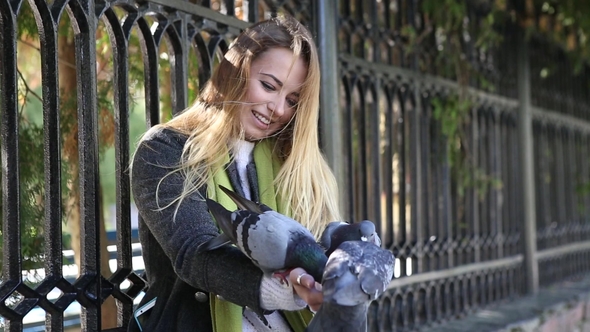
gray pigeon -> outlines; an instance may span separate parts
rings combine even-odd
[[[335,221],[328,224],[321,236],[319,242],[326,251],[326,256],[330,256],[333,251],[342,243],[346,241],[357,241],[355,240],[366,241],[374,244],[377,246],[381,246],[381,241],[376,231],[374,223],[368,220],[364,220],[356,223],[349,223],[342,221]]]
[[[247,210],[261,214],[267,211],[272,211],[272,209],[266,205],[261,203],[251,201],[244,198],[240,196],[234,192],[223,186],[219,185],[219,188],[231,198],[240,210]],[[197,251],[199,252],[216,249],[224,245],[232,244],[232,239],[229,234],[224,232],[216,237],[200,245]]]
[[[231,212],[215,201],[207,199],[209,209],[223,233],[198,247],[199,252],[216,249],[226,240],[235,245],[259,267],[266,272],[271,273],[285,281],[290,269],[300,267],[304,269],[317,280],[321,280],[327,258],[322,247],[316,242],[314,237],[309,230],[296,221],[271,209],[267,206],[253,202],[221,186],[219,187],[237,204],[238,210]],[[279,270],[288,270],[278,274]]]
[[[305,331],[307,332],[360,332],[367,331],[367,314],[370,303],[377,298],[385,291],[393,276],[394,257],[391,251],[383,249],[371,243],[363,241],[348,241],[342,243],[329,257],[323,276],[322,284],[323,288],[323,303]]]

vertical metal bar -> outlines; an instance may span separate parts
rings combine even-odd
[[[356,220],[359,220],[365,216],[366,216],[368,208],[367,202],[368,194],[368,183],[367,172],[369,168],[368,165],[368,148],[367,143],[368,139],[366,133],[370,130],[367,129],[368,121],[365,116],[370,108],[367,102],[371,96],[367,97],[367,84],[365,81],[365,77],[364,77],[358,81],[359,101],[359,106],[356,112],[353,116],[354,121],[353,126],[358,134],[356,136],[358,141],[357,146],[358,150],[353,152],[361,157],[357,159],[356,167],[353,171],[353,178],[355,178],[357,187],[355,189],[358,194],[355,200],[358,208],[354,216]]]
[[[393,198],[394,194],[392,189],[393,177],[394,172],[392,167],[393,159],[394,144],[395,140],[393,136],[394,135],[393,124],[394,111],[392,106],[395,93],[395,90],[388,86],[386,96],[384,93],[383,97],[386,101],[386,105],[384,110],[382,110],[385,121],[384,127],[385,127],[384,135],[383,139],[387,142],[386,147],[383,151],[381,157],[382,194],[385,198],[385,215],[381,218],[380,235],[382,240],[386,248],[390,248],[394,240],[393,235],[394,220],[393,215]]]
[[[40,45],[43,97],[44,148],[45,170],[45,240],[46,250],[45,267],[47,275],[62,276],[62,247],[61,242],[62,234],[61,183],[61,161],[60,140],[59,87],[58,53],[57,46],[57,28],[47,8],[39,9],[41,15],[37,24],[44,27],[40,31]]]
[[[509,220],[524,220],[524,211],[522,194],[524,190],[520,184],[522,168],[522,163],[520,159],[520,147],[516,144],[510,144],[510,153],[511,165],[517,164],[519,167],[510,167],[510,175],[511,191],[514,196],[510,201],[511,208],[510,211]],[[510,122],[509,140],[512,142],[519,142],[518,115],[514,116],[510,116]],[[525,223],[511,223],[510,227],[512,234],[524,234]],[[514,247],[515,252],[522,253],[522,249],[525,241],[519,239],[518,243]],[[523,268],[517,276],[524,287],[524,271],[527,270]],[[517,109],[514,113],[518,113]]]
[[[579,202],[580,206],[582,206],[582,216],[579,222],[583,223],[584,227],[587,227],[589,221],[590,213],[590,195],[580,195]],[[580,160],[580,179],[579,183],[586,184],[589,182],[589,178],[590,164],[588,158],[582,157]],[[587,156],[590,145],[589,133],[582,134],[579,150],[580,155]],[[589,229],[585,228],[585,236],[581,239],[589,239]]]
[[[477,196],[477,191],[475,187],[470,188],[465,190],[467,198],[466,218],[471,219],[471,229],[473,236],[472,260],[463,263],[481,262],[482,236],[480,226],[481,220],[480,213],[480,205]],[[471,111],[471,125],[470,142],[472,149],[470,151],[476,167],[481,167],[481,159],[480,155],[481,145],[481,132],[484,128],[480,128],[480,115],[477,108],[473,108]],[[469,237],[469,233],[465,235]]]
[[[495,235],[497,239],[495,251],[497,254],[496,258],[504,258],[504,246],[506,239],[506,235],[504,234],[503,221],[501,190],[491,187],[493,198],[492,209],[494,217],[493,221],[495,224]],[[498,111],[494,116],[492,132],[493,132],[492,145],[493,164],[492,169],[493,169],[492,176],[496,179],[501,179],[502,173],[502,161],[504,156],[502,152],[503,146],[501,143],[501,119]]]
[[[425,219],[423,195],[423,164],[420,152],[421,142],[421,122],[420,120],[423,110],[420,86],[416,83],[411,89],[411,98],[413,102],[412,110],[407,119],[410,122],[409,145],[410,150],[408,156],[410,159],[408,164],[412,170],[410,174],[411,182],[411,226],[413,235],[416,241],[416,250],[418,254],[415,258],[413,264],[416,268],[411,273],[419,273],[424,272],[423,261],[422,257],[424,249],[424,223]],[[419,9],[417,3],[413,0],[408,2],[408,6],[406,14],[410,25],[418,30],[417,23],[415,19]],[[411,56],[411,62],[410,69],[418,71],[418,54]]]
[[[567,221],[566,212],[566,182],[565,165],[566,151],[564,151],[566,144],[567,136],[564,129],[560,127],[555,128],[556,139],[554,140],[555,154],[554,163],[555,161],[556,187],[556,198],[555,203],[557,211],[556,216],[557,227],[561,230]],[[563,235],[559,235],[555,237],[555,245],[562,244],[562,239]]]
[[[128,172],[129,158],[129,92],[128,75],[129,71],[128,60],[128,42],[134,20],[134,15],[129,15],[122,26],[114,12],[109,9],[105,14],[108,20],[108,30],[113,52],[114,94],[115,142],[116,213],[117,245],[117,271],[123,271],[125,275],[132,270],[131,231],[130,180]],[[132,302],[122,302],[118,299],[118,324],[125,327],[132,312],[133,306]]]
[[[17,31],[16,14],[21,2],[10,4],[4,1],[0,3],[0,59],[0,117],[0,159],[2,166],[1,177],[2,193],[2,221],[3,251],[2,284],[0,288],[0,312],[5,316],[4,331],[22,331],[23,325],[22,316],[17,314],[11,309],[6,307],[5,300],[10,297],[22,279],[22,263],[20,233],[21,218],[19,208],[20,204],[19,173],[19,144],[18,140],[19,132],[19,124],[16,52]]]
[[[98,137],[98,125],[96,79],[96,50],[95,41],[97,21],[95,15],[95,5],[94,0],[82,0],[77,3],[71,3],[69,7],[72,13],[72,21],[75,33],[76,70],[77,74],[77,92],[79,156],[80,164],[79,170],[80,188],[80,205],[81,237],[81,265],[80,269],[82,284],[85,288],[84,297],[79,299],[82,305],[81,322],[83,331],[100,331],[101,321],[100,291],[101,291],[99,222],[100,218],[99,204]]]
[[[369,112],[365,117],[368,121],[369,132],[367,138],[368,139],[367,146],[370,151],[367,162],[369,166],[367,170],[367,179],[368,195],[365,199],[368,209],[367,214],[368,218],[376,223],[380,223],[383,217],[381,213],[381,183],[382,179],[380,175],[381,174],[380,133],[380,121],[379,114],[381,87],[381,78],[375,78],[374,83],[369,92],[372,96],[372,104],[367,108]]]
[[[584,240],[584,218],[586,215],[586,208],[583,204],[583,196],[579,190],[582,183],[586,183],[585,178],[585,173],[588,168],[584,168],[584,160],[587,159],[585,155],[579,155],[583,147],[584,147],[586,132],[581,131],[576,133],[575,137],[576,137],[573,148],[571,152],[575,157],[575,172],[572,177],[573,202],[573,208],[575,209],[574,216],[577,233],[577,240]]]
[[[339,102],[339,66],[337,44],[338,19],[337,14],[337,7],[330,1],[313,1],[316,5],[315,13],[317,30],[316,32],[319,55],[321,79],[320,111],[320,136],[322,149],[335,175],[338,185],[342,188],[349,188],[348,180],[345,176],[344,164],[347,157],[344,153],[343,144],[343,114],[340,109]],[[351,199],[347,190],[341,190],[340,205],[342,210]]]
[[[438,148],[434,139],[434,123],[432,115],[432,108],[429,104],[431,100],[425,97],[422,101],[424,106],[421,118],[421,129],[422,143],[421,156],[423,163],[423,170],[422,174],[424,185],[423,197],[424,205],[424,214],[425,218],[424,225],[424,241],[427,245],[429,249],[425,254],[425,271],[432,271],[442,267],[442,262],[444,259],[444,252],[439,255],[434,255],[434,244],[439,243],[443,236],[439,230],[439,215],[437,208],[437,204],[439,196],[440,182],[437,165],[437,158]]]
[[[456,264],[455,255],[456,257],[456,248],[453,244],[454,240],[458,235],[453,232],[453,224],[455,223],[453,214],[452,189],[452,170],[448,158],[442,158],[442,156],[447,156],[448,152],[448,146],[443,139],[442,131],[439,126],[437,129],[437,140],[441,142],[437,143],[441,148],[440,156],[441,156],[442,164],[439,170],[441,180],[440,199],[439,205],[443,229],[442,234],[444,234],[447,248],[447,268],[453,268]],[[455,210],[455,218],[457,214]]]
[[[535,193],[533,154],[532,119],[531,102],[531,93],[528,43],[523,30],[519,31],[518,56],[517,61],[518,65],[517,82],[518,86],[519,114],[518,121],[519,141],[521,164],[521,177],[523,192],[524,214],[525,262],[527,285],[527,289],[529,293],[537,293],[539,285],[538,263],[536,257],[536,234]]]
[[[400,262],[400,276],[407,276],[407,265],[406,263],[407,257],[405,245],[409,242],[408,236],[407,217],[408,213],[407,208],[407,188],[408,186],[406,178],[408,170],[407,162],[408,156],[407,158],[408,149],[407,144],[409,128],[408,104],[407,100],[408,96],[407,90],[409,86],[404,86],[404,93],[400,93],[400,114],[397,123],[398,140],[399,168],[399,226],[397,240],[397,245],[405,250],[401,252]]]
[[[233,0],[224,0],[224,4],[226,9],[226,15],[231,16],[235,16],[235,1]],[[188,54],[188,51],[187,52]]]
[[[173,114],[177,114],[186,108],[188,103],[188,95],[187,91],[188,87],[188,49],[191,47],[190,40],[187,36],[188,35],[186,21],[183,19],[174,23],[177,34],[169,34],[169,36],[171,47],[169,50],[171,54],[171,89]]]
[[[141,48],[142,48],[144,71],[144,82],[146,113],[146,126],[149,130],[150,127],[159,123],[159,82],[158,59],[158,46],[152,34],[149,26],[145,19],[141,18],[136,22],[139,28],[140,34],[139,33]]]
[[[46,280],[51,288],[53,283],[63,278],[62,230],[61,175],[61,170],[59,92],[58,47],[58,32],[57,25],[45,3],[38,0],[35,4],[38,8],[37,26],[43,28],[39,29],[43,96],[44,151],[45,195],[45,226],[44,230],[45,246],[45,265]],[[46,329],[53,331],[58,331],[63,328],[63,311],[46,311]]]
[[[0,36],[0,54],[2,58],[0,65],[0,91],[1,95],[0,104],[0,124],[1,128],[0,155],[2,166],[2,207],[3,229],[3,282],[21,280],[22,259],[20,251],[20,230],[19,169],[18,165],[19,157],[19,145],[18,141],[19,129],[19,117],[17,97],[18,93],[17,64],[17,51],[16,44],[17,38],[16,17],[14,13],[19,8],[4,8],[10,5],[2,4],[2,16]]]
[[[260,14],[259,7],[259,0],[248,0],[248,16],[247,18],[249,22],[253,23],[259,21]]]
[[[346,128],[343,132],[344,140],[346,149],[344,155],[352,156],[353,145],[352,142],[352,131],[353,127],[352,122],[352,118],[353,80],[345,76],[343,84],[345,91],[343,110],[345,115],[344,120],[344,128]],[[342,202],[341,205],[344,204],[342,208],[344,214],[344,218],[349,218],[354,215],[354,192],[354,183],[352,174],[354,167],[352,157],[344,158],[344,173],[347,177],[340,186],[345,188],[345,194],[340,198]]]
[[[568,243],[574,241],[579,241],[580,237],[580,234],[578,230],[579,221],[575,190],[577,167],[577,156],[575,152],[575,147],[578,137],[578,132],[572,129],[568,131],[566,151],[567,155],[566,159],[567,171],[567,188],[565,201],[567,205],[567,221],[568,235],[566,240]]]

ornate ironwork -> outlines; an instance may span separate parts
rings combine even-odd
[[[462,317],[482,307],[522,295],[526,277],[524,260],[536,259],[542,287],[590,271],[590,197],[580,186],[590,183],[589,163],[590,133],[586,74],[570,78],[568,59],[536,38],[531,44],[531,84],[536,192],[536,232],[538,252],[526,258],[522,176],[518,129],[518,85],[515,40],[507,27],[503,47],[483,54],[470,42],[465,42],[465,54],[496,88],[495,94],[482,92],[477,82],[468,82],[468,94],[472,104],[463,127],[462,151],[474,165],[457,174],[448,160],[449,148],[440,119],[435,116],[435,101],[448,101],[461,87],[449,79],[457,79],[435,64],[438,40],[424,40],[410,51],[402,29],[410,25],[418,34],[426,29],[419,0],[340,1],[321,6],[312,1],[210,1],[155,0],[143,1],[28,1],[37,22],[41,52],[45,180],[45,260],[43,281],[33,286],[22,278],[21,228],[25,221],[20,213],[19,116],[17,53],[17,24],[24,0],[0,0],[0,155],[2,163],[2,220],[3,268],[0,289],[0,315],[6,331],[22,331],[24,317],[36,307],[46,312],[46,330],[63,331],[65,310],[75,301],[82,306],[81,325],[83,330],[100,331],[101,304],[111,296],[119,303],[119,329],[125,330],[133,309],[133,301],[145,286],[145,280],[133,267],[130,184],[127,167],[130,157],[130,139],[129,42],[133,33],[140,37],[144,74],[146,128],[163,121],[160,105],[162,46],[172,62],[170,80],[173,113],[185,109],[195,91],[206,81],[233,37],[249,24],[283,11],[292,14],[316,31],[329,31],[323,20],[336,23],[337,47],[318,43],[324,66],[337,69],[334,82],[323,82],[322,106],[334,105],[334,85],[339,87],[339,110],[323,110],[322,135],[333,148],[328,153],[341,182],[346,216],[351,220],[371,219],[377,223],[383,243],[397,256],[395,277],[385,295],[371,305],[370,331],[408,331]],[[58,47],[58,27],[63,16],[69,16],[75,36],[81,214],[83,236],[80,276],[72,282],[63,275],[61,133]],[[112,275],[104,278],[100,263],[98,163],[99,158],[96,53],[96,33],[100,23],[106,27],[112,51],[114,108],[115,112],[117,267]],[[456,178],[462,174],[479,175],[490,181],[465,187]],[[57,289],[62,294],[56,301],[47,299],[48,293]],[[470,20],[477,20],[481,8],[472,8]],[[559,70],[546,72],[549,63]]]

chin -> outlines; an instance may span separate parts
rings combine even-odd
[[[254,135],[246,135],[246,140],[251,141],[259,141],[261,140],[272,136],[272,134],[262,133],[258,133]]]

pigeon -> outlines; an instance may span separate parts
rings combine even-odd
[[[364,221],[353,223],[349,223],[342,221],[336,221],[330,222],[324,230],[319,241],[320,245],[326,250],[325,254],[329,257],[332,252],[343,242],[357,240],[366,241],[374,244],[380,247],[381,243],[380,238],[376,232],[376,229],[374,223],[368,220],[362,220]]]
[[[370,303],[378,298],[387,288],[392,278],[395,261],[392,252],[365,241],[345,241],[330,255],[324,272],[322,281],[323,303],[307,327],[305,332],[352,332],[367,331],[367,314]]]
[[[225,187],[220,185],[220,189],[225,193],[232,199],[239,209],[244,210],[248,210],[256,213],[261,214],[268,211],[272,211],[272,209],[266,205],[261,203],[251,201],[244,198],[231,191]],[[197,251],[200,252],[216,249],[224,245],[232,244],[232,239],[229,234],[224,232],[218,235],[218,236],[200,245]]]
[[[301,267],[316,280],[321,280],[327,258],[322,247],[317,243],[311,232],[297,221],[277,212],[262,204],[251,201],[226,188],[219,186],[236,204],[239,210],[231,212],[215,201],[207,199],[208,208],[217,222],[223,233],[209,241],[199,245],[198,252],[214,250],[224,243],[234,244],[262,270],[267,273],[272,273],[283,282],[287,282],[287,276],[292,268]]]

